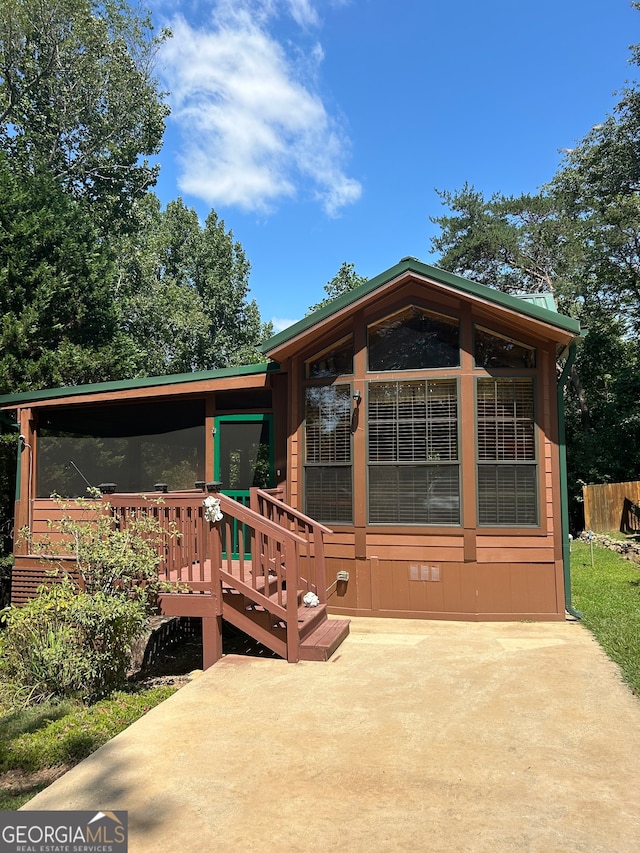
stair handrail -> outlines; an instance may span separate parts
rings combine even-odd
[[[276,497],[275,490],[252,488],[250,492],[250,507],[264,517],[273,521],[286,530],[294,527],[296,532],[303,535],[305,542],[304,554],[309,565],[307,584],[308,590],[315,593],[318,597],[320,604],[327,604],[326,567],[324,549],[324,535],[330,535],[334,532],[327,526],[308,516]],[[313,533],[313,541],[309,535]]]
[[[259,571],[268,583],[268,567],[261,563],[258,568],[258,541],[263,536],[267,536],[277,546],[273,553],[278,555],[276,570],[279,610],[287,624],[287,658],[289,662],[298,662],[300,639],[298,621],[298,591],[301,585],[300,564],[300,548],[307,546],[307,540],[296,532],[286,528],[272,520],[228,496],[221,493],[216,495],[220,502],[220,508],[223,514],[223,521],[212,525],[212,535],[222,541],[222,526],[225,515],[236,519],[254,529],[254,545],[252,552],[253,579],[255,584]],[[212,574],[216,573],[220,579],[216,582],[221,586],[222,577],[230,581],[234,579],[223,567],[220,559],[220,567],[212,565]],[[273,606],[266,597],[254,589],[255,599],[269,608]],[[286,586],[287,597],[284,613],[282,613],[282,593]],[[240,554],[240,562],[244,557]]]

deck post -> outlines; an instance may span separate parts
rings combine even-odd
[[[284,561],[287,568],[287,600],[286,605],[287,617],[286,621],[287,627],[286,633],[287,659],[289,663],[297,663],[299,659],[299,652],[300,640],[298,624],[298,591],[299,569],[299,549],[296,542],[290,540],[285,543]]]
[[[222,609],[223,605],[222,588],[222,580],[220,572],[222,565],[222,536],[221,523],[208,522],[203,519],[203,523],[209,527],[208,536],[210,548],[211,576],[211,595],[215,603],[215,615],[208,617],[203,617],[202,621],[203,643],[203,668],[207,669],[218,661],[222,656]]]
[[[202,617],[203,670],[205,670],[214,665],[222,656],[222,617],[218,615],[210,617]]]

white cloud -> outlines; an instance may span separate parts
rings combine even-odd
[[[323,59],[322,47],[316,43],[306,53],[306,67],[293,63],[282,46],[268,33],[266,25],[279,8],[276,0],[240,3],[223,0],[217,5],[211,26],[196,28],[179,15],[170,24],[174,37],[163,45],[162,60],[172,108],[172,120],[177,123],[182,139],[179,182],[180,190],[213,205],[235,205],[249,211],[268,211],[280,200],[304,192],[320,200],[329,216],[337,215],[342,207],[360,198],[361,184],[346,175],[342,167],[349,145],[336,120],[332,119],[319,96],[309,87],[308,79],[313,77]],[[299,25],[311,26],[318,23],[317,13],[309,0],[285,0],[289,13]]]
[[[300,26],[317,26],[319,23],[319,15],[308,0],[288,0],[291,15]]]
[[[280,332],[297,322],[300,318],[293,319],[274,317],[270,320],[273,326],[274,335]]]

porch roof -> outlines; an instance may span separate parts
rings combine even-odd
[[[185,386],[185,390],[196,392],[213,380],[230,379],[240,380],[243,378],[260,377],[262,385],[268,373],[277,372],[280,366],[274,362],[265,363],[178,374],[139,378],[29,391],[6,395],[0,395],[0,409],[14,409],[25,405],[51,402],[65,398],[79,398],[91,395],[105,395],[124,396],[129,392],[143,389],[156,390],[158,394],[167,393],[171,390],[168,386]]]
[[[472,300],[493,306],[500,312],[514,313],[538,325],[542,324],[552,334],[565,344],[581,334],[579,321],[557,312],[552,294],[526,294],[514,296],[424,263],[413,257],[405,257],[399,263],[332,301],[266,341],[261,348],[264,353],[277,360],[286,357],[310,331],[368,299],[375,293],[411,277],[426,281]]]

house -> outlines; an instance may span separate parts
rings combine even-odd
[[[578,321],[558,313],[550,294],[520,298],[497,291],[408,258],[271,338],[264,347],[267,364],[23,393],[0,398],[0,408],[14,411],[21,435],[15,525],[36,537],[51,507],[49,494],[82,494],[88,484],[113,483],[118,496],[168,489],[166,499],[198,495],[193,484],[219,481],[227,509],[230,497],[247,506],[251,489],[275,495],[278,505],[320,524],[308,540],[321,544],[325,589],[318,590],[333,614],[469,620],[562,620],[570,602],[562,392],[580,333]],[[32,593],[41,569],[24,545],[16,550],[13,599]]]

